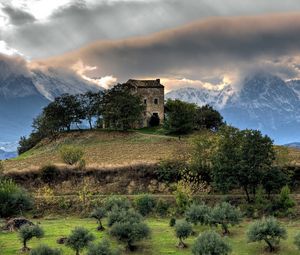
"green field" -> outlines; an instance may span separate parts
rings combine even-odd
[[[184,250],[180,250],[176,247],[177,241],[174,233],[174,229],[168,226],[169,219],[163,219],[151,218],[146,220],[151,229],[151,239],[139,243],[138,249],[130,254],[142,255],[175,254],[173,255],[187,254],[191,254],[190,248],[193,242],[196,237],[194,236],[187,239],[186,242],[189,246],[189,248]],[[39,222],[45,231],[45,237],[39,240],[34,239],[30,241],[28,246],[32,248],[41,243],[46,243],[53,247],[60,247],[65,255],[74,254],[72,250],[56,243],[56,240],[60,237],[68,235],[75,226],[82,226],[92,231],[96,237],[96,241],[99,240],[105,236],[109,239],[108,230],[102,232],[98,232],[95,230],[96,224],[94,220],[90,219],[68,218],[51,218],[47,219],[37,220],[33,222]],[[247,231],[248,222],[244,221],[242,224],[231,229],[231,234],[227,239],[232,248],[232,255],[248,255],[271,254],[265,251],[265,243],[247,243],[245,231]],[[288,239],[281,242],[280,249],[276,254],[281,255],[295,255],[300,253],[293,244],[293,239],[298,230],[300,232],[300,222],[296,221],[290,222],[286,221],[282,221],[282,224],[285,225],[288,231]],[[21,243],[18,239],[17,233],[0,232],[1,254],[9,255],[16,254],[20,254]],[[196,235],[209,227],[194,227]],[[128,254],[122,249],[123,245],[118,244],[115,240],[111,240],[114,246],[118,246],[123,251],[122,254]],[[221,232],[220,228],[215,230]],[[82,253],[86,255],[86,251]]]

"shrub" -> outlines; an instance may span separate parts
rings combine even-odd
[[[202,225],[207,224],[209,219],[209,216],[211,208],[210,208],[204,204],[198,204],[200,205],[194,204],[192,204],[188,209],[185,214],[186,218],[187,221],[196,225],[199,223]]]
[[[41,180],[46,183],[51,183],[58,178],[60,174],[59,171],[56,166],[52,165],[44,165],[40,170],[40,172]]]
[[[281,239],[285,239],[287,238],[287,234],[285,228],[280,225],[277,220],[273,217],[268,217],[270,218],[264,218],[255,222],[251,224],[247,233],[248,241],[250,242],[265,241],[269,248],[269,251],[272,252],[275,250],[275,246],[279,244],[280,240]]]
[[[226,202],[223,202],[223,203],[216,205],[213,209],[210,215],[210,219],[209,220],[210,224],[215,225],[221,225],[224,235],[226,235],[230,233],[228,227],[229,229],[229,225],[233,226],[239,224],[242,218],[240,210],[236,208],[230,204]]]
[[[184,212],[188,206],[190,202],[189,196],[184,192],[181,190],[177,190],[175,193],[175,198],[177,207],[177,211],[181,214],[184,213]]]
[[[180,248],[184,248],[188,246],[182,241],[185,239],[190,236],[192,232],[192,228],[191,224],[186,221],[183,220],[181,221],[176,222],[175,229],[176,237],[179,238],[179,242],[178,247]]]
[[[101,220],[106,216],[106,211],[105,209],[101,207],[96,207],[98,208],[95,208],[92,212],[90,216],[91,217],[96,219],[98,224],[97,230],[102,231],[105,229],[102,224]]]
[[[32,207],[32,200],[30,196],[26,191],[22,189],[11,180],[5,179],[0,179],[0,218],[3,217],[8,217],[20,214],[25,211],[30,210]]]
[[[131,206],[131,205],[130,201],[126,198],[119,196],[118,196],[114,195],[116,196],[111,196],[105,199],[104,204],[105,209],[109,212],[113,210],[119,209],[123,209],[128,210]]]
[[[19,233],[19,237],[23,244],[23,248],[22,249],[24,252],[29,250],[29,248],[27,246],[27,242],[31,240],[34,237],[38,238],[42,238],[44,236],[44,232],[42,228],[38,225],[23,225],[20,229]]]
[[[167,215],[168,213],[169,207],[170,209],[170,204],[167,202],[161,199],[159,199],[156,206],[156,212],[157,212],[159,216],[163,217]]]
[[[197,255],[205,255],[209,254],[214,255],[226,255],[230,253],[231,249],[227,242],[226,242],[222,239],[220,235],[213,231],[206,231],[199,235],[199,236],[194,243],[192,249],[192,254]]]
[[[293,207],[295,207],[295,201],[291,198],[290,194],[290,190],[288,186],[286,186],[282,188],[280,193],[278,199],[276,199],[273,205],[273,208],[272,208],[278,216],[287,216],[292,214],[293,212]]]
[[[142,220],[142,216],[138,213],[132,209],[128,210],[123,209],[119,210],[115,210],[109,213],[108,216],[108,225],[111,226],[116,223],[119,222],[139,222]]]
[[[73,165],[77,163],[81,160],[82,160],[84,154],[82,150],[78,147],[66,145],[61,147],[59,152],[62,160],[63,160],[64,163],[71,165]]]
[[[111,235],[115,237],[120,241],[126,243],[127,247],[129,250],[133,250],[134,247],[134,243],[148,237],[150,234],[150,230],[148,226],[144,223],[142,222],[116,222],[112,227],[110,233]]]
[[[72,249],[76,252],[76,255],[79,255],[81,251],[89,245],[89,243],[95,239],[94,235],[90,233],[89,232],[88,230],[82,227],[76,227],[71,233],[68,237],[66,242],[66,246],[70,247]]]
[[[145,216],[149,214],[154,211],[156,205],[156,201],[155,201],[154,197],[153,197],[149,195],[142,195],[137,198],[135,202],[136,203],[136,207],[140,214],[144,216]]]
[[[294,243],[298,249],[299,251],[300,249],[300,232],[298,232],[295,237],[294,239]]]
[[[30,255],[60,255],[63,253],[58,249],[53,249],[46,245],[39,245],[39,246],[31,250]]]
[[[155,171],[158,181],[163,182],[170,183],[179,181],[181,178],[181,169],[185,167],[186,165],[186,163],[181,162],[183,161],[175,160],[165,160],[161,162],[160,163],[158,167]]]
[[[176,225],[176,219],[175,218],[171,218],[169,222],[169,226],[172,227]]]
[[[87,255],[117,255],[120,253],[117,251],[112,249],[108,241],[106,240],[102,240],[102,241],[96,244],[91,244],[88,249]]]

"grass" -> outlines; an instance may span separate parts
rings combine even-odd
[[[169,219],[161,219],[151,218],[146,220],[151,229],[151,239],[139,243],[138,250],[129,254],[142,255],[156,255],[160,254],[164,255],[171,254],[176,255],[187,254],[191,254],[191,246],[196,237],[196,236],[191,237],[186,240],[189,248],[184,250],[180,250],[176,248],[177,240],[174,234],[174,229],[168,226]],[[39,240],[34,239],[29,242],[29,247],[33,248],[42,242],[52,247],[58,247],[62,249],[65,255],[70,255],[75,253],[63,245],[56,244],[56,240],[60,237],[67,236],[74,227],[79,226],[83,226],[93,232],[96,237],[96,241],[104,237],[109,239],[108,230],[104,232],[99,232],[95,230],[96,224],[94,220],[90,219],[68,218],[55,218],[51,219],[43,219],[38,221],[45,231],[45,237]],[[245,221],[241,225],[231,228],[231,234],[228,238],[226,237],[232,248],[232,255],[261,255],[270,254],[265,249],[265,243],[247,243],[246,237],[246,233],[249,222]],[[300,229],[300,223],[296,221],[291,222],[286,221],[282,222],[286,227],[288,231],[288,239],[281,241],[279,251],[276,252],[277,255],[295,255],[300,253],[292,242],[295,235]],[[2,246],[0,250],[0,254],[11,255],[19,254],[21,243],[18,239],[17,233],[4,232],[0,232],[0,243]],[[113,246],[118,247],[122,250],[122,254],[127,254],[124,250],[124,245],[117,243],[116,240],[111,239]],[[194,228],[196,235],[209,228],[198,226]],[[220,228],[215,230],[221,232]]]
[[[161,160],[172,157],[178,149],[188,147],[187,139],[178,140],[178,138],[161,134],[144,130],[140,132],[133,131],[127,132],[108,131],[94,130],[95,131],[74,132],[61,134],[56,140],[50,141],[44,140],[41,144],[18,157],[14,159],[5,161],[4,166],[6,171],[17,171],[37,169],[46,164],[62,164],[58,151],[61,145],[71,145],[80,146],[85,153],[84,157],[88,166],[92,167],[115,166],[136,164],[143,163],[155,163]]]

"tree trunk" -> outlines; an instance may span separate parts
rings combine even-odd
[[[99,225],[97,229],[99,231],[104,231],[105,229],[102,224],[101,220],[98,220],[98,225]]]
[[[247,187],[244,187],[244,190],[246,194],[247,200],[248,203],[252,202],[251,201]]]
[[[273,246],[269,240],[265,239],[265,241],[268,245],[269,249],[269,252],[273,252],[275,250]]]
[[[90,117],[88,120],[90,128],[91,131],[93,129]]]
[[[179,238],[179,242],[177,247],[183,249],[181,248],[186,248],[187,247],[185,243],[183,242],[182,238]]]
[[[76,255],[80,255],[79,250],[76,250]]]
[[[223,232],[224,230],[223,235],[229,235],[230,233],[226,224],[222,224]]]

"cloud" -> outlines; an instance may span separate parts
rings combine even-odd
[[[11,56],[0,53],[0,78],[1,80],[6,78],[11,75],[19,75],[30,76],[30,72],[28,68],[27,63],[24,58],[20,57],[22,56],[13,55]]]
[[[80,59],[84,65],[98,67],[89,71],[89,76],[104,76],[108,74],[116,77],[121,81],[134,77],[138,78],[149,77],[174,77],[205,81],[219,77],[230,76],[233,83],[238,83],[240,76],[250,71],[261,70],[271,71],[283,77],[299,76],[299,69],[297,63],[300,52],[300,12],[291,14],[279,14],[245,17],[212,18],[192,23],[188,25],[142,37],[137,37],[121,40],[101,40],[58,57],[37,61],[49,65],[72,66]]]
[[[37,20],[35,18],[32,14],[31,14],[27,12],[20,9],[15,8],[11,6],[6,6],[2,8],[3,12],[7,14],[9,18],[11,24],[18,26],[23,25],[30,23],[32,23]]]

